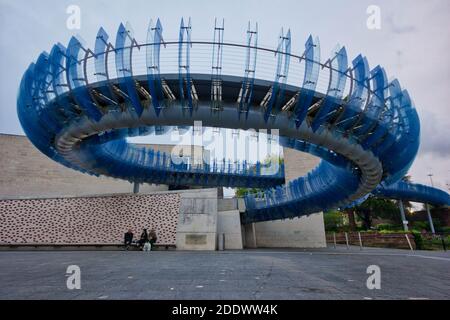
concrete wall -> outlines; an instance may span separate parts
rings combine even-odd
[[[243,233],[244,247],[247,248],[257,248],[256,236],[255,223],[253,223],[249,224],[243,225],[243,229],[242,227]]]
[[[48,158],[32,145],[28,139],[24,136],[0,134],[0,199],[64,197],[132,193],[133,185],[126,181],[105,177],[97,177],[84,174],[68,168]],[[204,150],[202,146],[186,146],[182,145],[176,146],[164,144],[156,145],[142,145],[157,151],[169,153],[174,152],[180,156],[190,158],[193,163],[201,161],[202,157],[209,158],[209,151]],[[139,193],[149,193],[157,191],[168,191],[168,185],[142,184],[139,189]]]
[[[133,185],[128,182],[105,177],[96,177],[81,173],[66,167],[48,158],[32,145],[26,137],[20,136],[0,134],[0,199],[15,198],[40,198],[74,196],[85,196],[106,194],[129,193],[133,192]],[[167,190],[167,186],[146,184],[140,186],[140,193],[146,193]]]
[[[227,211],[238,210],[238,198],[221,198],[223,199],[218,199],[218,211]]]
[[[273,221],[255,224],[256,236],[256,246],[262,248],[268,247],[291,248],[316,248],[325,247],[326,245],[325,233],[323,229],[323,214],[312,214],[308,217],[296,218],[291,220],[279,221]]]
[[[303,248],[316,247],[326,247],[325,231],[323,217],[323,213],[312,214],[312,215],[294,219],[255,223],[254,228],[250,225],[245,227],[245,242],[247,247],[299,247]],[[284,154],[286,182],[297,178],[306,174],[320,163],[320,159],[312,155],[287,148],[283,149]],[[256,237],[256,244],[253,242]]]
[[[217,189],[198,189],[200,190],[184,191],[181,194],[181,202],[177,228],[176,245],[178,250],[215,250],[217,242]]]
[[[241,226],[240,217],[240,212],[237,210],[232,210],[230,211],[219,211],[218,213],[217,234],[219,235],[224,234],[225,241],[224,246],[224,250],[243,249],[243,243]]]
[[[239,207],[239,198],[229,198],[227,199],[218,199],[218,211],[217,234],[219,238],[223,233],[224,237],[224,249],[226,250],[243,249],[243,232],[241,224],[240,214]]]

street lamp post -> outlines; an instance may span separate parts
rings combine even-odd
[[[425,204],[428,218],[430,226],[430,227],[432,234],[435,234],[435,230],[432,218],[430,211],[429,204],[427,203]]]
[[[140,186],[138,182],[134,182],[133,187],[133,192],[134,194],[138,194],[140,189]]]
[[[433,174],[431,173],[429,174],[428,175],[430,179],[431,185],[433,188],[434,186],[434,184],[432,178]]]
[[[425,205],[429,222],[431,231],[434,235],[435,234],[435,230],[433,222],[428,203],[425,204]],[[434,187],[434,184],[432,178],[433,174],[432,173],[428,174],[429,178],[430,178],[431,186]]]
[[[401,215],[404,231],[408,231],[408,220],[407,222],[406,217],[404,209],[403,201],[402,200],[398,200],[400,201],[398,202]]]

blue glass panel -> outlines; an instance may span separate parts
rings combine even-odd
[[[364,148],[368,148],[374,146],[372,145],[377,145],[376,149],[372,151],[377,155],[381,149],[382,150],[387,147],[387,144],[392,144],[397,134],[398,124],[394,121],[400,107],[400,99],[402,95],[401,90],[400,84],[397,80],[393,80],[389,85],[389,97],[386,102],[386,106],[385,110],[383,110],[375,130],[372,132],[362,144]]]
[[[367,107],[364,111],[364,119],[362,123],[361,121],[355,129],[354,127],[354,133],[361,136],[365,135],[376,126],[381,113],[383,110],[385,103],[385,95],[388,83],[386,74],[383,68],[378,66],[371,72],[372,84],[372,89],[373,93],[371,96],[371,100]]]
[[[277,50],[277,67],[276,72],[275,79],[272,85],[272,89],[271,96],[266,109],[265,114],[265,121],[267,122],[272,112],[273,107],[274,108],[279,111],[280,106],[284,99],[285,86],[287,79],[289,70],[289,66],[291,50],[291,33],[289,29],[285,36],[282,29],[279,42]]]
[[[65,63],[66,48],[61,44],[56,44],[53,48],[49,57],[50,69],[52,85],[54,93],[56,97],[55,102],[61,114],[63,114],[66,119],[62,120],[62,123],[68,119],[72,119],[78,117],[79,113],[73,108],[73,104],[71,95],[66,93],[70,93],[67,82]]]
[[[53,103],[47,107],[54,109],[52,111],[57,119],[58,123],[63,123],[68,120],[77,116],[73,111],[67,95],[63,95],[68,91],[67,84],[65,78],[65,56],[66,48],[60,44],[54,45],[48,58],[49,63],[48,78],[53,96]]]
[[[247,35],[246,61],[245,62],[244,79],[242,83],[241,90],[241,94],[239,102],[239,118],[241,113],[245,113],[247,117],[252,102],[254,81],[255,81],[255,72],[257,59],[258,33],[258,24],[256,24],[255,30],[252,32],[249,21]]]
[[[402,91],[401,106],[399,113],[399,117],[401,125],[401,130],[398,135],[394,144],[385,151],[381,156],[383,160],[384,171],[390,176],[384,180],[387,183],[393,183],[401,179],[408,171],[417,153],[420,142],[420,125],[416,110],[414,109],[408,91],[404,90]],[[391,157],[394,153],[395,157]]]
[[[59,96],[68,91],[67,85],[65,77],[65,64],[64,66],[66,48],[61,44],[56,44],[53,48],[50,54],[49,60],[51,73],[52,77],[52,85],[56,96]]]
[[[311,126],[314,133],[320,126],[320,125],[326,121],[330,115],[330,111],[336,111],[341,104],[341,100],[345,86],[346,81],[347,77],[346,73],[348,68],[348,62],[347,55],[345,47],[341,47],[343,48],[336,50],[336,56],[331,60],[330,67],[330,79],[328,88],[326,96],[323,101],[321,106],[314,119]]]
[[[147,75],[149,90],[150,94],[152,98],[152,103],[154,108],[157,115],[158,116],[160,112],[163,107],[164,100],[164,96],[160,74],[160,52],[161,44],[163,40],[162,35],[163,29],[160,20],[158,19],[155,28],[151,21],[148,28],[147,37],[147,43],[152,45],[147,45],[146,50],[146,57]]]
[[[308,109],[311,105],[314,97],[318,79],[320,64],[319,66],[320,58],[320,46],[318,38],[314,39],[310,36],[307,41],[305,45],[305,71],[302,89],[300,90],[298,100],[296,105],[294,111],[297,127],[299,127],[306,117]]]
[[[49,142],[51,138],[51,134],[45,127],[37,113],[39,107],[36,100],[34,100],[33,95],[35,80],[34,76],[35,72],[35,65],[33,62],[29,67],[23,76],[20,84],[19,93],[17,101],[17,106],[18,118],[25,133],[32,143],[42,152],[52,158],[56,155],[49,148]]]
[[[391,119],[390,114],[386,113],[387,114],[383,114],[380,118],[380,122],[377,123],[374,130],[364,138],[362,139],[361,144],[364,149],[368,149],[372,147],[374,145],[379,143],[381,139],[383,139],[386,135],[388,131],[388,127],[387,125],[390,121]],[[389,100],[386,104],[389,108],[391,104]]]
[[[390,121],[387,126],[388,132],[381,143],[373,150],[376,155],[383,154],[387,148],[391,146],[395,141],[398,135],[401,128],[401,119],[399,115],[401,107],[401,103],[403,95],[402,90],[400,84],[396,78],[390,83],[389,87],[390,95],[389,99],[391,108],[390,111]]]
[[[49,55],[44,51],[39,57],[36,63],[34,70],[34,85],[33,98],[36,108],[38,116],[47,130],[53,133],[57,133],[61,128],[58,120],[54,112],[49,108],[48,104],[49,102],[47,92],[50,88],[52,83],[51,78],[49,59]]]
[[[116,38],[115,57],[117,73],[119,80],[120,89],[127,95],[126,97],[131,104],[131,110],[137,113],[139,117],[142,115],[143,109],[134,82],[132,66],[132,53],[135,41],[133,32],[128,22],[126,27],[122,24],[120,24]]]
[[[190,18],[188,24],[189,25],[185,26],[183,17],[181,20],[179,36],[179,50],[178,54],[179,74],[179,92],[181,104],[183,108],[187,108],[192,113],[193,107],[191,82],[190,69],[190,58],[191,36],[191,22]],[[187,107],[186,106],[186,100],[187,102]]]
[[[113,92],[112,88],[109,82],[110,80],[108,68],[108,59],[110,55],[112,48],[109,42],[109,36],[106,31],[101,27],[98,32],[96,37],[94,53],[95,73],[96,78],[98,82],[108,81],[108,86],[100,86],[95,90],[98,90],[103,97],[101,98],[108,104],[118,106],[117,98]]]
[[[96,37],[94,53],[95,55],[95,74],[98,82],[106,81],[109,79],[106,61],[106,51],[108,48],[108,44],[109,36],[103,28],[100,28],[98,32]]]
[[[223,50],[224,23],[223,19],[221,27],[217,25],[217,19],[215,19],[214,31],[213,46],[212,58],[211,69],[211,106],[212,110],[219,110],[222,106],[222,72]]]
[[[72,37],[67,48],[66,55],[66,70],[67,82],[74,99],[79,106],[84,110],[87,116],[96,121],[99,121],[102,116],[102,114],[93,101],[87,89],[87,81],[85,76],[83,59],[85,58],[85,51],[80,40],[75,37]]]
[[[369,68],[368,63],[366,58],[359,54],[352,62],[353,66],[353,70],[354,78],[352,83],[353,87],[352,91],[350,96],[346,98],[346,102],[343,110],[338,118],[335,123],[336,126],[342,130],[346,130],[352,127],[357,120],[359,115],[367,101],[368,97],[368,89],[367,80],[369,76]]]

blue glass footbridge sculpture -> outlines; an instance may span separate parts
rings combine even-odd
[[[103,175],[139,183],[263,188],[261,193],[245,196],[246,211],[243,217],[245,222],[267,221],[301,216],[328,209],[349,206],[372,194],[395,199],[405,199],[437,205],[450,205],[450,197],[446,192],[426,186],[406,183],[401,181],[413,162],[419,149],[420,129],[419,118],[408,93],[397,80],[389,80],[382,66],[370,68],[367,60],[362,54],[350,60],[345,47],[337,47],[328,58],[322,60],[318,38],[310,36],[299,54],[291,53],[291,31],[281,31],[277,45],[274,49],[258,46],[258,26],[249,24],[244,43],[225,42],[223,22],[214,26],[212,41],[196,41],[192,39],[191,21],[182,19],[177,40],[165,40],[160,19],[149,25],[146,39],[136,39],[130,24],[120,24],[114,42],[103,28],[98,31],[94,47],[89,49],[79,37],[72,37],[66,46],[57,42],[49,52],[44,52],[27,69],[21,81],[17,104],[18,117],[26,134],[35,147],[50,158],[70,168],[92,175]],[[313,154],[321,158],[321,163],[309,173],[285,184],[283,165],[275,175],[262,174],[261,164],[251,165],[245,162],[229,165],[217,160],[197,166],[174,163],[169,155],[130,143],[126,138],[134,136],[167,134],[172,130],[184,131],[193,126],[194,121],[201,121],[204,127],[277,131],[280,145]]]

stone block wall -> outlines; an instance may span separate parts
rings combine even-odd
[[[13,135],[0,134],[0,199],[14,198],[42,198],[76,196],[87,196],[104,194],[125,193],[131,193],[133,189],[133,185],[129,182],[106,177],[97,177],[84,174],[64,166],[48,158],[32,145],[26,137]],[[164,185],[154,185],[146,184],[140,186],[140,192],[143,193],[168,190],[168,187]]]

